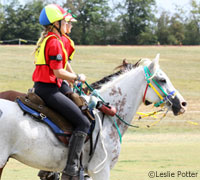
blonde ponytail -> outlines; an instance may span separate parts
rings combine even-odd
[[[48,32],[52,32],[54,26],[52,25],[47,25],[49,26],[45,26],[45,28],[43,32],[42,32],[40,37],[37,43],[37,45],[34,51],[34,55],[38,49],[39,49],[41,44],[45,38],[47,36]]]

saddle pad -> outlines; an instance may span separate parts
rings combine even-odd
[[[42,122],[43,122],[49,126],[53,131],[56,135],[61,135],[66,136],[67,134],[62,130],[47,117],[36,111],[30,108],[24,104],[22,102],[20,99],[16,99],[16,101],[20,108],[25,112],[31,115],[36,118]]]
[[[62,116],[50,108],[46,106],[44,102],[37,94],[33,93],[28,93],[27,96],[23,97],[17,97],[23,104],[39,113],[43,114],[61,129],[65,132],[71,131],[70,132],[74,131],[73,130],[73,127],[69,121],[68,121]]]

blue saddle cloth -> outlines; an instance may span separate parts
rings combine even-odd
[[[63,130],[62,130],[54,123],[47,117],[41,113],[38,112],[32,109],[24,104],[23,103],[20,99],[16,99],[16,101],[21,109],[25,112],[40,120],[49,126],[53,131],[56,135],[61,135],[66,136],[66,135]]]
[[[20,108],[25,112],[29,114],[44,123],[47,124],[54,133],[59,136],[69,136],[69,134],[67,134],[62,130],[54,123],[47,117],[43,114],[36,111],[29,107],[24,104],[23,103],[20,99],[17,98],[16,101]],[[95,121],[92,121],[92,123],[88,133],[88,135],[91,134],[94,129],[95,125]]]

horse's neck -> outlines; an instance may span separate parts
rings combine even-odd
[[[136,112],[142,101],[143,92],[144,86],[144,77],[143,70],[140,66],[139,68],[133,70],[115,79],[100,89],[100,93],[104,99],[104,100],[108,102],[112,105],[117,108],[117,114],[124,120],[130,124]],[[127,128],[127,126],[118,119],[117,118],[117,123],[120,128],[122,134],[125,134],[124,133]]]

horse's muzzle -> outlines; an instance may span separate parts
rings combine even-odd
[[[170,99],[170,100],[172,104],[172,110],[175,116],[183,114],[187,109],[187,103],[184,99],[182,100],[181,98],[181,100],[176,96],[172,99]]]
[[[187,103],[188,102],[184,101],[180,103],[181,108],[178,114],[176,115],[180,115],[184,113],[185,113],[185,112],[187,109]]]

